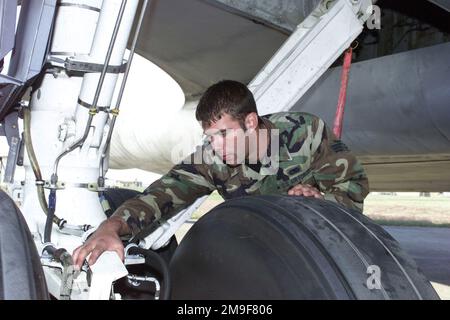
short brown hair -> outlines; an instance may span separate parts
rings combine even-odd
[[[209,87],[200,100],[196,110],[196,119],[204,124],[210,124],[215,121],[219,120],[224,113],[228,114],[240,122],[242,127],[245,118],[248,114],[253,112],[257,113],[256,103],[252,94],[245,84],[231,80],[223,80]]]

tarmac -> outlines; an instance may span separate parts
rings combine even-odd
[[[431,282],[441,299],[450,300],[450,228],[428,227],[402,227],[384,226],[384,229],[388,232],[399,242],[402,247],[416,262],[425,275]]]

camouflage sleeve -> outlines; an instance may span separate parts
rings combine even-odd
[[[125,202],[114,212],[113,216],[118,216],[126,221],[132,232],[132,236],[136,236],[139,232],[143,231],[156,220],[167,220],[182,210],[190,205],[197,199],[202,196],[209,194],[216,189],[209,174],[205,165],[188,164],[182,163],[175,166],[166,174],[146,188],[142,195],[136,197]]]
[[[358,159],[353,155],[345,144],[340,140],[333,133],[320,118],[316,118],[313,123],[311,151],[312,156],[311,163],[311,167],[313,178],[316,184],[323,193],[326,200],[330,200],[351,208],[363,211],[363,202],[369,191],[368,179],[362,166]]]

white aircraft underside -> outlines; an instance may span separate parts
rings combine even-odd
[[[112,142],[111,168],[129,168],[136,167],[164,174],[173,164],[170,160],[172,143],[188,133],[191,141],[198,141],[201,133],[194,116],[195,105],[203,91],[210,85],[222,79],[234,79],[248,84],[283,44],[295,28],[294,21],[301,22],[319,1],[193,1],[165,0],[152,3],[143,23],[143,34],[138,41],[137,52],[157,65],[170,75],[180,86],[187,100],[182,113],[173,112],[174,117],[152,115],[152,110],[165,109],[160,105],[153,105],[143,97],[142,104],[126,106],[128,115],[132,109],[148,118],[148,123],[139,119],[132,130],[121,131],[119,123],[131,121],[124,118],[118,120],[118,127]],[[369,176],[372,191],[446,191],[450,189],[450,115],[447,111],[450,91],[446,89],[450,84],[448,55],[450,51],[450,43],[430,47],[354,63],[351,70],[344,121],[343,140],[362,161]],[[316,114],[332,126],[339,94],[341,67],[329,69],[304,96],[288,109]],[[141,145],[152,145],[153,150],[143,150],[119,141],[122,134],[133,137]],[[161,127],[161,121],[170,121],[171,125]],[[448,10],[448,3],[436,1]],[[279,106],[274,105],[272,111],[276,111]],[[174,109],[181,108],[179,104]]]

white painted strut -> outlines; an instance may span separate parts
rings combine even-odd
[[[50,180],[56,157],[84,135],[89,109],[79,104],[79,99],[86,104],[93,104],[100,73],[86,73],[83,77],[69,76],[62,70],[54,73],[45,75],[39,88],[33,92],[31,102],[31,131],[35,152],[45,180]],[[103,66],[122,2],[121,0],[90,0],[64,1],[60,3],[55,23],[55,29],[51,41],[49,61],[56,66],[64,66],[64,60],[89,62]],[[87,184],[96,182],[99,175],[99,159],[104,149],[104,142],[107,131],[108,114],[104,111],[95,115],[89,131],[89,135],[82,148],[78,148],[61,159],[58,172],[59,181],[65,183],[65,189],[56,191],[56,215],[74,225],[88,224],[96,226],[106,219],[98,198],[98,194],[87,189]],[[39,205],[35,183],[35,178],[28,159],[25,159],[26,180],[25,178],[23,213],[39,247],[43,233],[46,218]],[[115,66],[122,65],[127,43],[138,4],[138,0],[125,0],[126,4],[109,64]],[[98,100],[97,106],[110,107],[118,75],[107,73]],[[70,253],[82,243],[80,237],[61,234],[54,226],[52,234],[52,242],[58,247],[64,248]],[[44,268],[48,282],[57,282],[50,269]],[[49,285],[49,289],[57,288],[59,284]],[[57,298],[60,291],[50,292]]]
[[[252,81],[249,85],[249,89],[253,92],[258,108],[259,113],[263,115],[283,111],[289,110],[332,64],[350,45],[363,30],[363,26],[372,13],[372,0],[323,0],[315,10],[301,23],[290,37]]]

